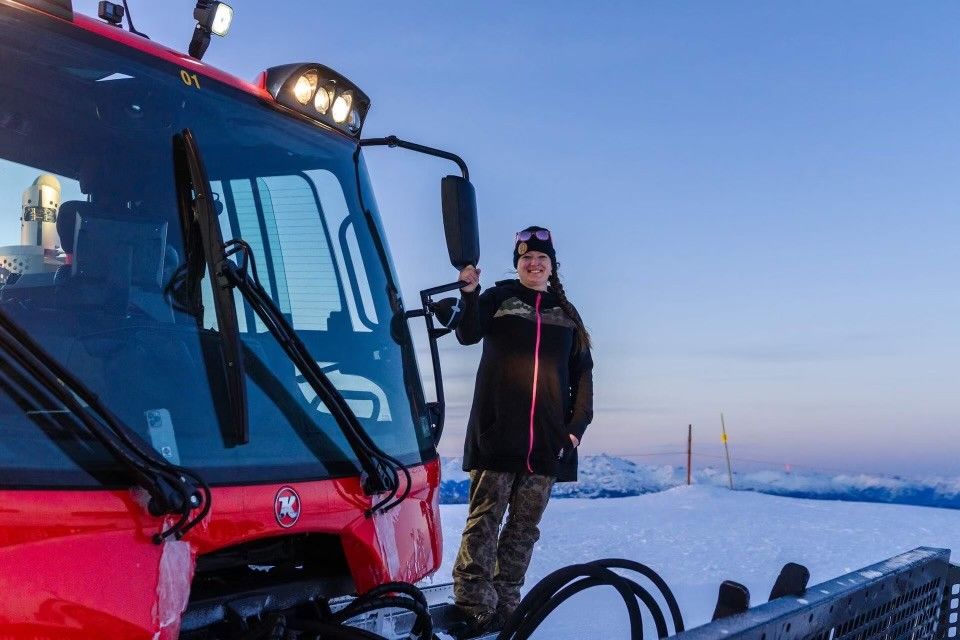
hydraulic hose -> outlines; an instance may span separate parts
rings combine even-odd
[[[664,580],[652,569],[640,563],[624,559],[609,558],[564,567],[553,572],[537,583],[521,601],[516,611],[497,636],[497,640],[527,640],[553,611],[565,601],[584,590],[599,586],[610,586],[615,589],[627,608],[631,640],[643,640],[643,620],[640,603],[649,611],[659,639],[668,638],[669,628],[661,606],[648,589],[612,569],[624,569],[641,574],[656,586],[671,613],[675,634],[684,631],[684,625],[676,599]],[[410,640],[439,640],[435,634],[427,600],[421,590],[414,585],[402,582],[392,582],[377,586],[352,601],[334,614],[326,600],[314,601],[315,617],[290,617],[286,614],[257,625],[243,640],[277,640],[281,638],[299,638],[303,640],[388,640],[378,633],[349,625],[348,621],[364,614],[382,609],[402,609],[412,613],[415,619],[406,637]]]
[[[591,562],[609,568],[619,568],[633,571],[639,573],[651,581],[660,591],[670,611],[674,627],[674,634],[679,633],[685,630],[682,615],[676,598],[667,584],[659,574],[651,568],[641,563],[627,559],[608,558]]]
[[[609,584],[608,578],[583,578],[564,587],[548,600],[537,612],[536,616],[530,617],[524,622],[524,626],[531,626],[531,631],[538,626],[554,610],[562,603],[574,595],[588,588]],[[629,579],[625,579],[628,587],[634,591],[634,595],[640,599],[651,612],[657,631],[658,638],[665,638],[669,635],[665,619],[659,606],[647,590]]]
[[[347,620],[361,614],[385,608],[394,608],[405,609],[411,612],[416,616],[416,620],[410,631],[410,638],[429,640],[433,635],[432,622],[426,609],[416,602],[408,598],[385,596],[360,606],[339,612],[333,616],[331,620],[336,623],[341,624]]]
[[[558,592],[571,581],[580,578],[595,578],[598,585],[602,584],[612,586],[617,590],[627,608],[630,625],[630,640],[643,640],[642,620],[636,598],[628,580],[606,568],[591,564],[575,564],[557,570],[545,577],[522,599],[516,611],[499,635],[497,640],[524,640],[532,634],[550,611],[574,593],[569,591],[562,599]]]
[[[617,590],[628,610],[631,640],[643,640],[642,622],[637,599],[641,602],[650,613],[659,638],[667,638],[669,631],[661,607],[647,589],[626,577],[613,572],[613,568],[626,569],[641,574],[652,582],[660,592],[670,611],[675,634],[685,629],[676,599],[664,580],[654,571],[645,565],[630,560],[610,558],[582,564],[576,564],[556,570],[537,583],[521,601],[517,609],[498,636],[498,640],[526,640],[557,607],[572,596],[586,589],[598,586],[612,586]]]
[[[424,595],[417,587],[411,584],[402,582],[391,582],[377,586],[360,596],[343,609],[332,616],[333,621],[341,623],[348,619],[367,612],[390,607],[406,609],[414,613],[416,619],[409,634],[411,638],[419,640],[429,640],[434,637],[432,620],[428,610],[428,604]]]

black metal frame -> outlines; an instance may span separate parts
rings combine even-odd
[[[434,315],[432,310],[433,296],[458,289],[466,283],[457,281],[419,291],[422,308],[408,311],[404,315],[405,319],[424,317],[429,341],[432,365],[435,385],[436,401],[426,403],[433,431],[433,437],[435,445],[439,442],[443,430],[445,417],[445,399],[437,339],[451,332],[449,328],[437,328],[434,324]]]
[[[400,139],[396,135],[391,135],[384,138],[375,138],[361,139],[359,143],[361,147],[372,146],[387,146],[391,148],[402,148],[437,157],[450,160],[457,164],[461,171],[462,175],[465,180],[469,180],[469,171],[467,166],[461,157],[450,152]]]
[[[438,444],[443,430],[445,415],[445,402],[437,342],[438,338],[449,333],[450,329],[439,329],[433,324],[432,297],[438,294],[455,290],[466,284],[459,281],[426,289],[420,292],[421,302],[421,309],[404,312],[404,320],[421,316],[425,318],[430,347],[437,401],[425,403],[433,432],[434,446]],[[436,157],[449,160],[457,164],[465,181],[469,184],[469,169],[461,157],[450,152],[400,139],[395,134],[382,138],[368,138],[359,140],[358,155],[360,148],[372,146],[386,146],[390,148],[401,148]],[[448,248],[451,242],[449,231],[447,236]],[[472,199],[472,186],[470,191]],[[448,176],[445,180],[452,178]]]

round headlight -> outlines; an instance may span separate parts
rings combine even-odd
[[[345,91],[335,98],[332,106],[331,115],[336,123],[341,124],[345,122],[349,116],[351,111],[353,95],[351,91]]]
[[[332,96],[333,90],[327,87],[320,87],[316,94],[314,101],[314,108],[321,114],[325,114],[330,108],[333,98]]]
[[[300,76],[295,85],[293,91],[294,95],[298,102],[305,105],[309,103],[317,86],[318,80],[318,76],[314,73],[310,72]]]

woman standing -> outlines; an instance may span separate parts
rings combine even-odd
[[[460,273],[464,306],[456,337],[463,344],[484,343],[467,430],[463,466],[470,474],[469,511],[453,573],[455,601],[468,615],[473,635],[499,629],[516,608],[534,546],[540,535],[538,526],[555,481],[576,481],[577,448],[592,417],[592,364],[589,335],[576,309],[567,299],[557,273],[556,256],[550,231],[534,225],[516,234],[513,259],[519,280],[502,281],[480,295],[479,270],[469,266]],[[506,523],[499,528],[506,511]]]

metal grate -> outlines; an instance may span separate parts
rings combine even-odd
[[[950,565],[943,593],[943,599],[940,616],[940,628],[936,640],[949,640],[957,638],[958,632],[958,614],[960,614],[960,566]]]
[[[913,640],[925,640],[933,638],[939,616],[940,590],[943,580],[937,579],[929,582],[895,598],[879,604],[868,611],[860,613],[827,631],[823,631],[811,636],[806,636],[811,640],[862,640],[906,638]],[[860,601],[866,601],[866,594]],[[854,610],[860,607],[850,606]]]
[[[919,548],[885,561],[809,588],[803,597],[784,597],[753,608],[742,614],[719,620],[677,635],[678,640],[867,640],[948,640],[956,635],[956,600],[960,595],[952,594],[954,609],[946,610],[945,585],[958,582],[957,569],[949,564],[949,549]],[[942,621],[953,619],[954,636],[945,636]]]

